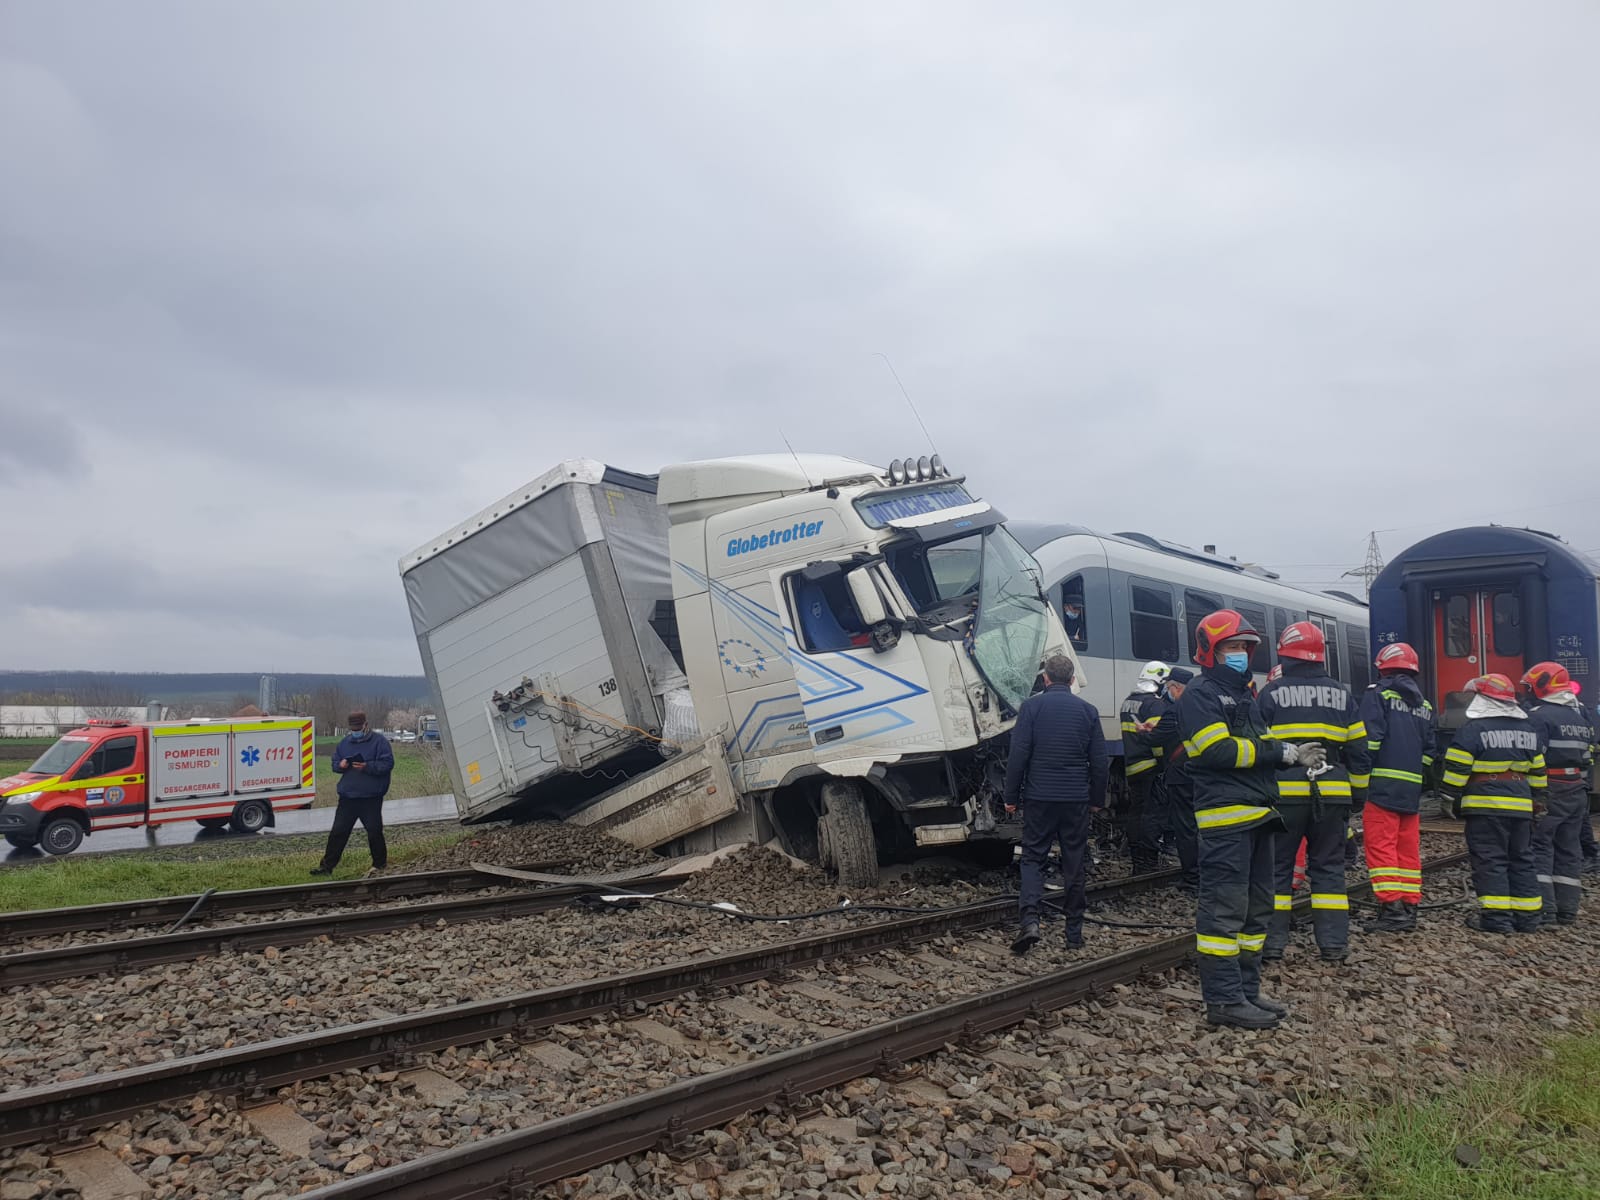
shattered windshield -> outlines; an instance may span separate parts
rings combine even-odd
[[[1038,588],[1038,568],[1031,557],[1003,527],[993,528],[982,539],[978,608],[972,632],[972,656],[986,682],[1014,712],[1032,690],[1040,669],[1049,629],[1048,610]]]
[[[29,767],[29,772],[46,775],[61,775],[77,762],[90,742],[89,738],[73,737],[63,737]]]

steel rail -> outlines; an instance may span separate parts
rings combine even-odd
[[[306,1193],[309,1200],[486,1200],[530,1194],[532,1189],[634,1153],[674,1142],[691,1133],[725,1123],[768,1103],[796,1104],[803,1096],[871,1074],[892,1075],[912,1060],[1095,995],[1112,986],[1184,964],[1193,954],[1193,934],[1185,933],[791,1050],[427,1156]],[[1435,871],[1466,859],[1459,853],[1423,865]],[[1308,897],[1296,907],[1309,908]]]
[[[515,884],[503,877],[467,868],[252,889],[214,892],[196,917],[303,909],[332,905],[370,903],[423,895],[446,894]],[[167,923],[183,917],[200,897],[189,895],[0,914],[0,945],[22,938],[97,930],[112,930]],[[550,870],[565,864],[556,861],[526,865],[525,870]]]
[[[213,926],[177,932],[0,955],[0,987],[27,985],[92,974],[110,974],[219,954],[303,944],[325,936],[336,940],[428,924],[514,918],[540,913],[566,904],[583,895],[621,889],[649,893],[664,891],[683,883],[680,877],[650,877],[617,884],[586,883],[535,888],[524,891],[314,915],[273,921]]]
[[[889,921],[880,921],[750,950],[677,962],[641,971],[280,1038],[65,1082],[0,1093],[0,1147],[28,1144],[68,1131],[77,1132],[205,1092],[226,1095],[255,1092],[379,1063],[403,1061],[420,1052],[527,1034],[555,1024],[609,1013],[625,1006],[662,1001],[690,991],[763,979],[788,968],[924,941],[950,933],[991,926],[1017,912],[1012,897]],[[1101,899],[1154,889],[1172,882],[1180,872],[1171,870],[1097,883],[1089,894]]]

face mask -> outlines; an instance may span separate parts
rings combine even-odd
[[[1225,654],[1223,661],[1228,668],[1242,675],[1248,675],[1250,671],[1250,654],[1240,652]]]
[[[350,736],[353,740],[364,740],[368,735],[367,731],[365,729],[361,730],[355,730],[351,731]]]

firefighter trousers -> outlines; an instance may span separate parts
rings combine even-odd
[[[1287,832],[1279,836],[1275,858],[1273,912],[1266,948],[1280,955],[1289,939],[1293,898],[1293,882],[1298,848],[1303,838],[1306,845],[1306,872],[1311,894],[1315,939],[1320,951],[1341,951],[1347,948],[1349,905],[1345,884],[1345,848],[1349,808],[1342,806],[1326,806],[1319,819],[1314,819],[1314,806],[1299,803],[1279,808]]]
[[[1398,813],[1369,801],[1364,810],[1363,817],[1366,860],[1375,899],[1381,903],[1401,901],[1411,905],[1420,905],[1422,886],[1420,851],[1420,813]]]
[[[1158,770],[1150,769],[1126,779],[1127,799],[1126,806],[1120,815],[1122,831],[1128,847],[1134,874],[1141,874],[1155,871],[1159,863],[1160,814],[1158,810]]]
[[[1532,837],[1532,848],[1543,901],[1542,916],[1546,922],[1576,918],[1580,906],[1582,857],[1579,825],[1588,819],[1588,787],[1582,780],[1549,783],[1546,796],[1546,813],[1537,819]]]
[[[1525,931],[1538,929],[1541,921],[1542,898],[1532,847],[1533,822],[1530,818],[1469,811],[1465,817],[1466,840],[1471,862],[1472,880],[1480,908],[1482,929],[1506,933],[1514,928]]]
[[[1273,903],[1272,885],[1276,822],[1241,830],[1212,829],[1198,835],[1199,885],[1196,914],[1196,941],[1203,998],[1208,1006],[1239,1004],[1260,994],[1260,955],[1264,945]]]

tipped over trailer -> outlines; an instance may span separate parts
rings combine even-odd
[[[635,844],[697,850],[774,837],[791,853],[823,862],[853,887],[873,881],[882,852],[986,840],[1008,854],[1011,835],[1001,803],[1007,735],[1048,654],[1073,654],[1058,617],[1041,593],[1038,567],[1005,528],[1004,518],[931,459],[896,461],[887,470],[836,456],[790,454],[676,464],[649,478],[586,460],[570,460],[409,555],[399,564],[424,665],[437,700],[440,736],[464,821],[525,814],[557,815],[614,832]]]

